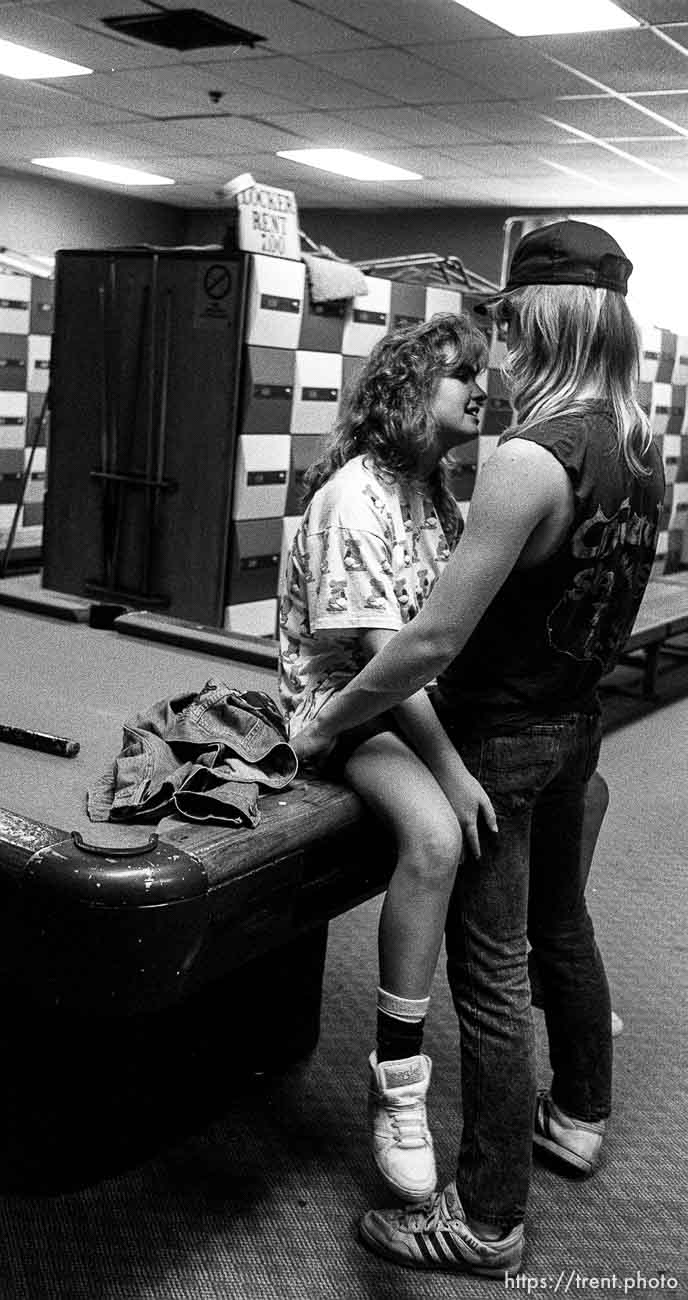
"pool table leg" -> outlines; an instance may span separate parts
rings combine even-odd
[[[318,1041],[328,925],[324,922],[285,946],[217,979],[179,1005],[155,1012],[110,1016],[40,1007],[10,987],[1,985],[4,1069],[0,1090],[0,1187],[60,1191],[82,1186],[138,1163],[170,1143],[199,1132],[224,1114],[257,1075],[279,1073],[311,1054]]]

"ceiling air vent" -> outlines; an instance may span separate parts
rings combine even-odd
[[[244,45],[252,47],[265,38],[197,9],[181,9],[173,11],[165,11],[148,15],[123,15],[103,19],[104,24],[122,34],[150,44],[183,51],[212,47]]]

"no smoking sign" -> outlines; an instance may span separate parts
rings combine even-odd
[[[212,263],[199,268],[199,272],[194,320],[194,326],[213,325],[225,325],[232,319],[235,301],[233,268],[223,263]]]

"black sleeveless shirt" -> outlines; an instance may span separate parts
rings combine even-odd
[[[632,628],[650,573],[657,541],[659,516],[665,489],[661,458],[654,442],[645,456],[646,476],[633,475],[620,452],[609,406],[591,401],[580,414],[556,417],[522,433],[516,428],[502,436],[503,442],[519,436],[547,448],[565,468],[574,492],[574,517],[565,539],[554,554],[531,569],[513,569],[458,656],[438,679],[436,701],[439,713],[456,729],[492,734],[572,712],[591,711],[597,707],[596,688],[601,676],[615,665]]]

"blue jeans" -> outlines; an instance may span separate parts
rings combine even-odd
[[[601,741],[598,716],[570,714],[542,724],[534,724],[515,734],[455,742],[469,770],[480,780],[495,805],[499,834],[481,836],[482,857],[478,863],[469,854],[460,868],[449,911],[446,934],[449,984],[460,1024],[463,1128],[456,1183],[468,1215],[507,1229],[524,1219],[530,1178],[536,1082],[533,1027],[527,961],[529,939],[542,977],[554,1100],[570,1115],[588,1121],[604,1119],[610,1110],[612,1056],[609,988],[584,897],[581,842],[585,787],[596,766]]]

